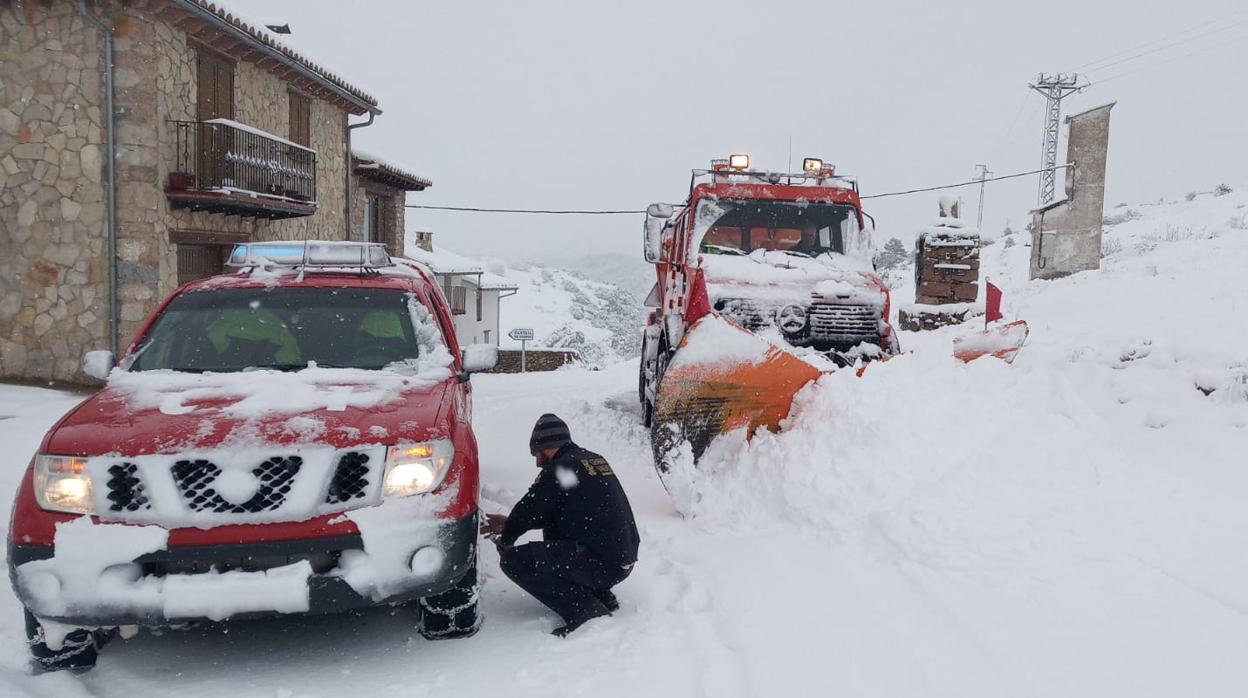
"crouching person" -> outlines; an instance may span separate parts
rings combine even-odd
[[[501,553],[501,569],[515,583],[559,615],[565,623],[552,633],[563,638],[591,619],[609,614],[620,607],[611,589],[629,576],[637,559],[639,536],[628,499],[606,459],[573,443],[567,425],[552,413],[540,417],[530,438],[530,449],[540,470],[538,478],[508,516],[489,515],[482,531],[495,537]],[[542,529],[544,541],[515,546],[516,540],[529,530]]]

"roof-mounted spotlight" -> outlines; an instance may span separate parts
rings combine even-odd
[[[748,154],[730,154],[728,164],[731,169],[738,170],[745,170],[749,168],[750,162],[750,158]]]
[[[808,172],[817,173],[822,172],[824,165],[822,159],[816,158],[808,158],[803,159],[803,171]]]

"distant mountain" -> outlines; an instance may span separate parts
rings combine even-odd
[[[519,284],[520,291],[502,301],[500,326],[503,348],[518,348],[519,344],[506,336],[510,330],[519,327],[533,328],[536,338],[534,346],[576,349],[587,363],[594,366],[605,366],[639,356],[642,329],[645,317],[642,303],[649,287],[639,291],[644,284],[639,275],[621,263],[628,258],[621,255],[601,255],[590,259],[575,270],[539,264],[495,262],[487,266],[491,271]],[[651,271],[651,267],[643,264],[643,271]]]
[[[626,255],[615,253],[602,253],[567,259],[553,260],[546,266],[554,266],[577,273],[584,277],[612,284],[630,291],[644,299],[656,281],[655,267],[643,261],[639,250],[637,255]]]

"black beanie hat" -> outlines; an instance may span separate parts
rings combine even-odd
[[[550,448],[558,448],[571,442],[570,432],[567,424],[554,414],[548,413],[543,415],[537,420],[530,439],[530,453],[535,455],[538,451]]]

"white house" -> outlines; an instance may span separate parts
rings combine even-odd
[[[515,294],[520,286],[504,277],[487,271],[480,262],[445,250],[434,250],[431,231],[413,231],[405,236],[404,256],[426,265],[439,280],[452,310],[456,334],[461,345],[480,343],[499,344],[501,299]]]

